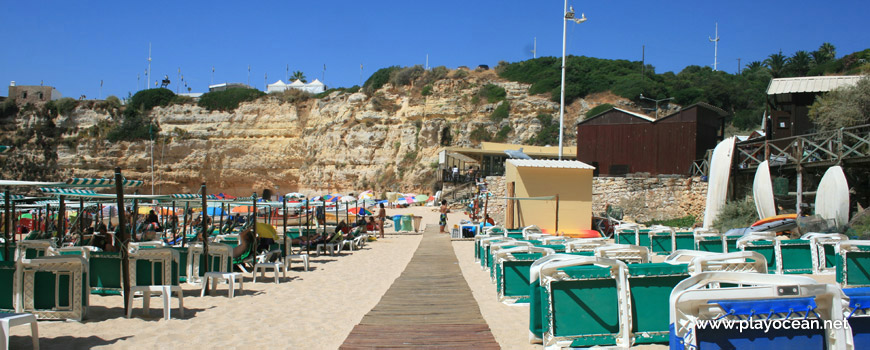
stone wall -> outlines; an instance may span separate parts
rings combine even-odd
[[[498,223],[504,223],[505,219],[506,201],[503,199],[490,199],[487,204],[487,213],[492,219]],[[504,176],[488,176],[486,179],[488,189],[494,197],[504,197],[506,194],[505,180]]]
[[[593,177],[593,214],[602,213],[608,203],[623,209],[626,221],[647,222],[651,220],[673,219],[692,215],[696,217],[696,221],[702,220],[706,202],[707,183],[701,181],[700,177],[685,178],[665,176],[661,177]],[[497,223],[505,223],[506,200],[490,200],[488,204],[488,213]],[[503,176],[492,176],[486,178],[489,189],[494,196],[501,197],[506,195],[505,180]]]
[[[693,215],[697,221],[702,219],[706,204],[707,182],[702,182],[699,176],[689,178],[668,176],[656,177],[632,177],[595,177],[593,183],[593,213],[602,213],[608,203],[623,209],[626,221],[645,222],[653,220],[673,219]]]

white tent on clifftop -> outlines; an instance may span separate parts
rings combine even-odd
[[[292,88],[304,91],[315,94],[320,93],[325,91],[325,84],[316,79],[310,83],[304,83],[297,79],[291,83],[287,84],[280,80],[272,84],[267,85],[267,93],[278,92],[282,92]]]

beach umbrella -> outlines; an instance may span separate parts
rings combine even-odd
[[[372,215],[374,214],[370,211],[364,208],[358,207],[360,208],[350,208],[349,211],[351,214],[358,215]]]
[[[170,215],[176,215],[178,214],[177,211],[176,211],[171,208],[165,207],[163,207],[159,209],[159,214],[163,216]]]
[[[368,190],[359,194],[358,198],[361,200],[370,199],[374,197],[374,193],[372,190]]]
[[[426,202],[428,199],[429,201],[429,196],[422,194],[415,196],[415,202]]]
[[[408,204],[407,198],[405,197],[400,197],[394,202],[397,204]]]
[[[404,197],[407,204],[411,204],[415,202],[415,199],[413,195],[407,195]]]
[[[150,207],[144,206],[139,206],[136,213],[145,215],[149,214],[151,210],[154,210]]]
[[[32,219],[32,214],[28,213],[24,213],[19,216],[19,219]]]
[[[208,207],[207,210],[207,215],[214,216],[222,216],[224,212],[222,208],[220,207]]]
[[[236,206],[230,211],[233,213],[249,213],[254,210],[252,206]]]

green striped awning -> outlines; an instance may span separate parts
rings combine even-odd
[[[199,194],[172,194],[170,197],[174,199],[198,199],[203,197]],[[207,195],[206,198],[208,200],[214,200],[218,199],[216,196],[212,195]]]
[[[23,195],[10,195],[10,200],[19,200],[27,198]],[[0,199],[4,199],[5,197],[5,193],[1,192],[0,193]]]
[[[39,190],[45,193],[51,194],[62,195],[98,195],[97,193],[91,190],[86,190],[62,188],[39,188]]]
[[[6,153],[11,151],[15,148],[12,146],[4,146],[0,145],[0,153]]]
[[[72,178],[65,181],[67,187],[111,187],[115,185],[114,179],[100,178]],[[145,181],[137,180],[130,180],[124,179],[122,185],[125,187],[137,187],[143,185]]]

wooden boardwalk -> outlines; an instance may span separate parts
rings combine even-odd
[[[395,281],[376,306],[354,328],[340,349],[415,348],[445,349],[454,348],[499,349],[498,344],[480,313],[479,308],[461,272],[448,235],[439,234],[435,225],[429,225],[426,229],[419,247],[404,271]]]

